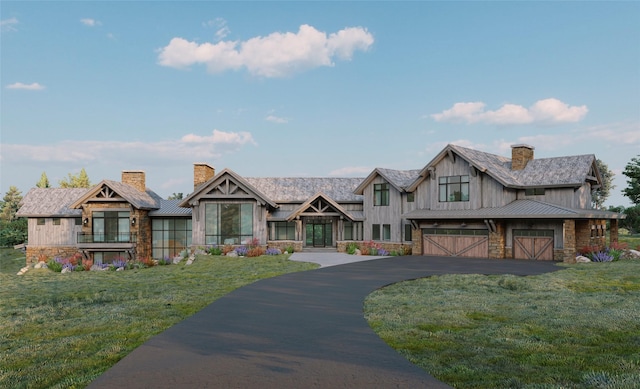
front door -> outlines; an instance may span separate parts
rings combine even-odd
[[[306,227],[306,247],[323,247],[332,246],[332,225],[330,219],[329,221],[313,222],[307,222]]]

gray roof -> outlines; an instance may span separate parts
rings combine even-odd
[[[488,218],[511,219],[528,219],[532,218],[547,219],[590,219],[594,218],[607,219],[619,219],[624,218],[624,216],[613,212],[589,209],[574,209],[534,200],[516,200],[502,207],[484,208],[473,210],[436,210],[422,209],[409,212],[402,216],[408,219],[481,219]]]
[[[137,209],[156,209],[160,208],[160,203],[161,197],[147,187],[145,192],[141,192],[132,186],[121,182],[108,180],[104,180],[93,188],[92,191],[98,190],[101,186],[100,184],[105,183]]]
[[[377,168],[378,173],[396,187],[404,189],[411,185],[418,177],[420,173],[421,169],[407,170],[397,170],[382,168]]]
[[[149,214],[151,217],[170,216],[190,216],[193,210],[190,208],[178,207],[182,200],[173,200],[159,199],[160,209],[150,211]]]
[[[248,177],[244,180],[254,187],[263,194],[275,202],[304,202],[319,192],[323,193],[332,199],[337,202],[362,202],[362,196],[354,194],[355,188],[362,182],[363,178],[262,178]]]
[[[582,155],[535,159],[529,161],[524,169],[515,171],[511,170],[511,159],[493,154],[449,144],[449,147],[467,160],[470,164],[493,177],[507,187],[523,188],[528,187],[544,187],[579,186],[583,184],[589,173],[591,168],[595,161],[595,155]]]
[[[82,209],[70,209],[70,205],[86,194],[89,189],[85,188],[32,188],[23,198],[21,202],[21,206],[16,215],[20,217],[78,217],[82,216]]]

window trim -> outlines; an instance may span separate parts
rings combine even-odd
[[[373,191],[373,206],[389,206],[390,198],[390,189],[388,183],[380,183],[374,184]]]
[[[457,175],[455,176],[442,176],[438,178],[438,196],[439,202],[468,202],[470,197],[470,182],[469,175]],[[460,193],[459,199],[455,197],[456,192]],[[459,191],[455,191],[457,185],[459,187]],[[466,189],[466,199],[465,196],[465,187]]]

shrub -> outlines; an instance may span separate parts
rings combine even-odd
[[[285,251],[290,254],[293,253],[294,253],[294,246],[292,245],[290,245],[285,248]]]
[[[246,246],[242,246],[235,248],[235,250],[238,256],[246,256],[248,252],[248,250]]]
[[[382,248],[380,244],[373,241],[365,241],[367,242],[363,242],[360,246],[361,254],[364,255],[378,255],[378,249]]]
[[[258,247],[249,248],[246,255],[248,257],[256,257],[264,255],[265,251],[263,248],[258,246]]]
[[[267,248],[265,252],[266,255],[278,255],[282,254],[282,251],[280,249],[276,248]]]
[[[209,254],[212,255],[221,255],[223,254],[223,250],[220,247],[216,246],[211,246],[213,247],[209,248]]]
[[[65,261],[58,257],[55,257],[47,262],[47,265],[49,269],[55,272],[61,272],[63,267],[64,262]]]
[[[378,248],[380,249],[377,249],[377,254],[375,255],[382,256],[389,256],[389,252],[386,250],[382,248]]]
[[[168,265],[172,264],[172,260],[167,256],[166,256],[163,258],[158,260],[157,263],[157,264],[161,266]]]
[[[139,258],[137,262],[143,266],[141,267],[152,267],[156,264],[155,263],[151,258]]]
[[[225,255],[232,251],[234,251],[234,249],[233,245],[231,245],[227,244],[229,245],[224,245],[222,250],[222,254]]]
[[[615,258],[606,251],[597,251],[599,252],[592,253],[589,257],[592,262],[609,262],[611,261]]]
[[[114,270],[115,269],[122,267],[123,268],[127,267],[127,261],[121,258],[116,258],[114,259],[113,260],[111,265],[113,266]]]
[[[84,270],[89,271],[93,265],[94,263],[92,259],[82,259],[82,268],[83,266]]]
[[[347,245],[346,250],[347,254],[354,255],[358,247],[357,243],[353,242],[351,242]]]
[[[260,243],[258,238],[252,238],[248,245],[249,249],[253,249],[254,248],[259,247]]]

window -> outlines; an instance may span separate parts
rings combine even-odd
[[[408,193],[407,194],[407,202],[413,202],[415,201],[415,197],[414,192],[410,192]]]
[[[374,206],[389,206],[389,184],[384,183],[382,184],[374,184]]]
[[[125,259],[126,261],[127,256],[125,252],[94,252],[93,255],[94,265],[112,264],[115,259]]]
[[[343,236],[344,240],[363,240],[363,222],[344,222]]]
[[[410,224],[405,224],[404,227],[404,240],[407,241],[412,241],[412,229]]]
[[[114,243],[131,242],[130,227],[129,219],[130,215],[130,211],[94,211],[92,215],[93,221],[93,242],[101,242]]]
[[[545,193],[545,188],[527,188],[529,189],[525,189],[525,195],[527,196],[540,195],[544,195]]]
[[[178,255],[184,250],[191,246],[192,232],[192,220],[189,218],[167,218],[163,219],[152,219],[152,257],[155,259],[162,259],[166,257],[172,258]]]
[[[249,203],[207,203],[205,207],[205,244],[211,245],[226,244],[244,244],[251,241],[253,237],[253,204]]]
[[[379,224],[373,224],[372,227],[372,240],[380,240],[380,233],[381,233]]]
[[[60,224],[61,226],[61,219],[59,218],[53,218],[52,221],[53,221],[53,225],[59,226]]]
[[[77,226],[82,225],[82,218],[80,218],[76,217],[75,219],[74,217],[74,224]]]
[[[383,224],[383,240],[389,241],[390,239],[391,241],[391,231],[390,224]]]
[[[295,240],[296,224],[295,222],[272,222],[271,227],[274,233],[274,240]]]
[[[448,202],[469,201],[469,175],[463,176],[455,176],[439,177],[439,202]]]
[[[37,225],[45,225],[45,218],[37,218]]]

